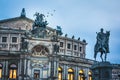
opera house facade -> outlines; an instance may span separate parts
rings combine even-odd
[[[63,36],[61,27],[59,26],[58,25],[56,29],[49,27],[47,21],[45,21],[44,16],[45,18],[44,14],[35,13],[36,19],[34,20],[30,19],[26,17],[26,14],[24,9],[23,9],[20,16],[18,17],[1,20],[0,21],[0,80],[92,80],[92,73],[90,69],[91,65],[95,62],[94,61],[86,58],[86,47],[87,43],[86,40],[80,40],[80,38],[76,39],[75,39],[73,35],[70,39],[67,35]]]

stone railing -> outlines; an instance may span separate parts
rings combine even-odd
[[[60,53],[64,53],[65,49],[60,49],[59,53],[60,51]]]
[[[8,50],[8,44],[6,43],[0,43],[0,50]]]
[[[7,44],[9,43],[0,43],[0,50],[6,50],[15,51],[19,51],[19,47],[17,46],[20,46],[16,43]]]
[[[10,44],[10,48],[8,48],[12,51],[18,51],[19,49],[18,48],[18,44],[12,44],[14,43]]]
[[[59,57],[60,61],[67,61],[80,63],[84,63],[93,64],[94,62],[94,60],[87,59],[78,57],[71,56],[61,55]]]

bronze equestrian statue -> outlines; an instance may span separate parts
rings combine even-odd
[[[101,53],[100,58],[101,56],[102,61],[106,61],[107,55],[108,52],[109,54],[109,41],[110,31],[106,31],[106,33],[104,33],[103,28],[101,28],[101,32],[97,33],[97,38],[96,36],[97,40],[94,48],[94,57],[96,61],[97,53],[100,52]],[[105,55],[104,60],[102,56],[104,52]]]

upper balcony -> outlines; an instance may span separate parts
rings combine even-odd
[[[93,65],[92,64],[96,61],[88,59],[84,58],[77,57],[71,56],[61,55],[59,56],[60,60],[61,61],[65,61],[72,62],[81,63]]]

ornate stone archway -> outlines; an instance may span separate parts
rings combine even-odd
[[[42,45],[37,45],[33,47],[32,50],[32,56],[48,56],[49,52],[48,48]]]
[[[68,71],[68,80],[74,80],[74,70],[71,68],[69,68]]]
[[[81,70],[79,72],[79,79],[77,80],[84,80],[85,74],[84,76],[84,72],[85,71]]]

